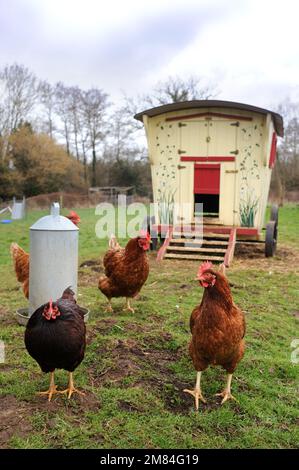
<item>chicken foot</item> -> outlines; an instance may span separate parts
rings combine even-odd
[[[105,310],[106,312],[110,312],[113,313],[113,307],[112,309],[111,299],[108,299],[108,304]]]
[[[223,400],[221,401],[221,405],[225,403],[227,400],[231,399],[237,401],[235,397],[231,394],[231,387],[232,375],[234,374],[228,374],[227,383],[225,389],[221,392],[214,395],[223,397]]]
[[[85,394],[74,387],[73,374],[71,371],[69,374],[69,379],[68,388],[62,391],[57,392],[61,394],[65,393],[67,394],[67,398],[70,399],[73,393],[77,393],[80,395],[85,396]]]
[[[54,394],[59,393],[57,390],[57,386],[55,385],[54,372],[51,372],[50,375],[50,382],[49,389],[46,391],[41,392],[37,392],[37,395],[47,395],[48,397],[48,401],[50,402]]]
[[[206,403],[206,401],[203,396],[201,390],[200,384],[201,376],[202,371],[198,371],[197,374],[196,384],[194,390],[184,389],[183,391],[186,393],[188,393],[194,397],[195,401],[195,407],[198,412],[199,406],[199,400],[203,402],[204,403]]]
[[[130,300],[127,296],[126,301],[126,308],[125,306],[123,310],[126,311],[128,310],[129,311],[133,313],[135,312],[134,307],[133,309],[130,305]]]

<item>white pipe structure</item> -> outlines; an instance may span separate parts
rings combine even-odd
[[[30,229],[30,262],[29,285],[29,316],[39,307],[51,299],[55,300],[61,296],[64,289],[70,286],[77,295],[78,250],[78,233],[79,229],[67,218],[60,215],[60,208],[59,203],[53,203],[51,210],[51,215],[43,217],[36,222]]]

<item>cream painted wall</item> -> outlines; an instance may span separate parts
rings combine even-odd
[[[184,151],[181,156],[232,156],[232,151],[239,150],[234,162],[221,162],[220,187],[220,200],[219,221],[226,225],[241,225],[241,213],[247,205],[256,205],[256,212],[254,218],[254,226],[261,229],[263,225],[271,175],[271,171],[268,166],[273,127],[271,115],[266,116],[242,110],[236,110],[224,108],[202,108],[176,111],[153,117],[144,116],[144,121],[146,128],[150,160],[152,167],[153,194],[155,202],[167,201],[171,203],[177,202],[182,205],[176,223],[182,216],[185,223],[193,221],[193,210],[194,196],[193,192],[194,178],[194,162],[181,162],[179,151]],[[218,117],[197,117],[173,121],[165,121],[169,117],[190,116],[206,112],[227,114],[252,118],[253,121],[239,120],[239,126],[231,125],[236,123],[237,119],[230,119]],[[183,209],[183,203],[192,203],[187,211]]]

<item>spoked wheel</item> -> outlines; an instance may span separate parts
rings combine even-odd
[[[267,224],[266,229],[265,252],[265,256],[267,257],[271,257],[275,255],[277,244],[277,223],[273,220],[272,220]]]

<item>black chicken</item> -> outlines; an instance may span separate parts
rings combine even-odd
[[[27,325],[25,333],[25,345],[28,352],[38,363],[42,371],[46,373],[51,372],[49,391],[43,392],[39,392],[40,395],[47,395],[49,402],[55,393],[66,393],[69,399],[74,392],[84,395],[84,393],[77,390],[74,386],[72,373],[77,368],[84,358],[86,343],[85,335],[86,331],[83,312],[76,302],[73,291],[68,287],[63,293],[62,297],[55,302],[50,301],[37,309],[30,318]],[[62,391],[58,391],[54,380],[54,373],[55,369],[63,369],[69,371],[69,381],[68,388]]]

